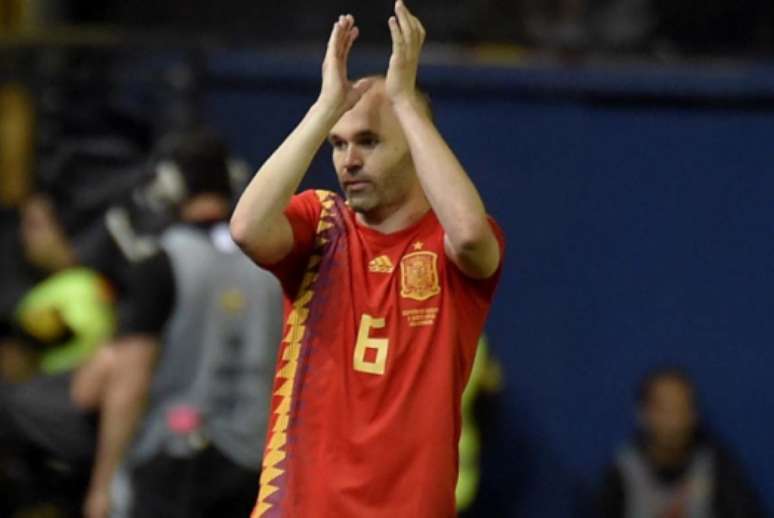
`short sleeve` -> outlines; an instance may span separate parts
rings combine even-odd
[[[469,288],[470,292],[478,302],[484,305],[488,305],[493,297],[495,290],[500,278],[505,256],[505,237],[503,231],[493,218],[488,217],[488,221],[492,229],[497,240],[500,251],[499,263],[495,272],[489,277],[485,279],[474,279],[466,275],[450,260],[451,269],[462,279],[463,284]]]
[[[322,207],[317,191],[307,190],[300,194],[294,195],[284,213],[290,223],[293,233],[293,247],[290,253],[277,263],[259,265],[276,275],[279,280],[287,296],[294,296],[308,260],[314,249],[316,232]]]
[[[121,305],[119,313],[119,335],[138,334],[160,335],[173,311],[175,302],[175,281],[170,258],[165,252],[160,251],[152,256],[132,266],[129,276],[129,284],[125,299],[121,301]]]

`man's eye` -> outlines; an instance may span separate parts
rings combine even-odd
[[[331,142],[332,147],[336,150],[342,150],[344,149],[346,144],[342,141],[335,141]]]
[[[368,138],[360,141],[361,146],[370,148],[374,147],[378,144],[378,140],[374,138]]]

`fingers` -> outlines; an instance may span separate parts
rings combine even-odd
[[[339,36],[341,31],[339,22],[337,21],[333,26],[329,39],[327,49],[327,54],[335,54],[335,50]]]
[[[331,56],[340,58],[346,55],[355,39],[359,31],[355,25],[355,21],[353,15],[341,15],[334,25],[329,39],[327,52]]]
[[[418,18],[414,17],[414,20],[416,24],[416,29],[419,35],[420,39],[420,44],[424,43],[426,36],[426,30],[424,26]]]
[[[400,31],[403,36],[404,41],[408,44],[412,44],[416,36],[416,32],[412,20],[411,21],[412,16],[402,1],[398,0],[395,6],[395,12],[399,26]]]
[[[339,28],[339,32],[337,42],[336,53],[338,57],[343,58],[350,48],[353,41],[353,33],[356,34],[357,30],[354,24],[354,17],[351,15],[341,15],[338,22]]]
[[[355,26],[350,29],[347,39],[345,43],[343,55],[344,59],[347,59],[350,51],[355,41],[359,35],[359,28]]]
[[[396,42],[400,45],[407,45],[413,49],[423,44],[426,34],[425,28],[416,16],[413,15],[402,0],[397,0],[395,7],[395,16],[391,18],[389,24],[393,38],[394,50]],[[400,38],[396,37],[400,34]]]
[[[393,54],[402,54],[405,43],[402,32],[399,26],[397,19],[394,16],[389,18],[388,22],[391,34],[392,41],[393,45]]]

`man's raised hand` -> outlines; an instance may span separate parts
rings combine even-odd
[[[426,32],[422,24],[408,9],[402,0],[397,0],[395,7],[395,16],[390,17],[388,22],[392,40],[392,54],[390,60],[385,87],[386,93],[393,103],[406,101],[411,102],[415,100],[416,78],[421,50],[425,40]]]
[[[342,114],[353,107],[371,85],[372,80],[362,80],[352,84],[348,77],[348,60],[350,51],[354,42],[359,34],[359,30],[352,15],[341,15],[332,30],[322,68],[322,84],[320,96],[318,102],[328,109]]]

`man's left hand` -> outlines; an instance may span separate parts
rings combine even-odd
[[[420,54],[426,35],[426,31],[422,24],[408,9],[402,0],[398,0],[395,5],[395,16],[390,17],[388,24],[391,32],[392,44],[392,53],[387,74],[385,87],[386,93],[393,104],[415,101],[416,91],[416,80]]]

